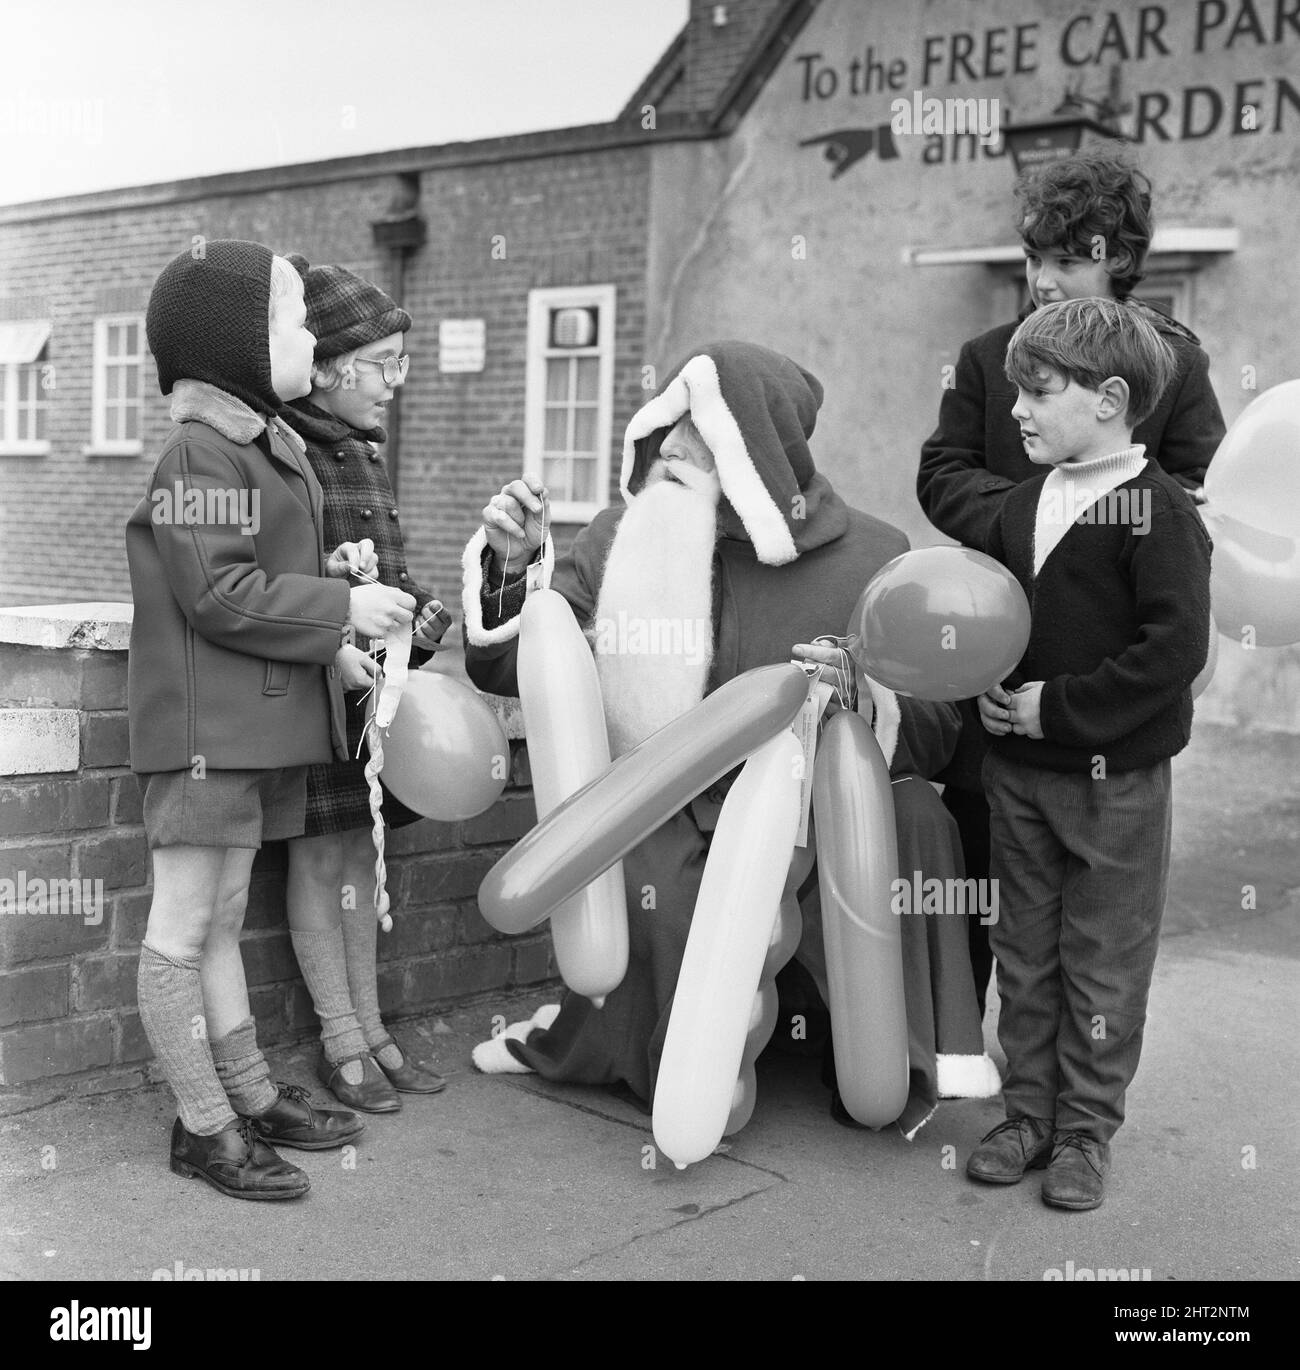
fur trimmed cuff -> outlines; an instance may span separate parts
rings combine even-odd
[[[1002,1083],[996,1065],[987,1054],[956,1055],[939,1053],[936,1058],[938,1093],[941,1098],[966,1098],[979,1099],[995,1097],[1001,1091]]]
[[[462,555],[462,607],[465,637],[469,644],[481,647],[507,642],[516,637],[519,629],[518,612],[496,627],[484,627],[483,599],[495,599],[498,593],[487,588],[483,567],[483,555],[487,548],[486,530],[481,526],[468,542]],[[542,588],[549,588],[554,569],[555,554],[553,541],[549,532],[541,550]],[[511,590],[507,586],[507,599]]]
[[[533,1073],[532,1068],[521,1062],[511,1054],[506,1044],[509,1039],[524,1041],[534,1029],[547,1029],[552,1025],[560,1010],[559,1004],[548,1004],[539,1008],[532,1018],[510,1025],[498,1035],[473,1047],[471,1054],[472,1063],[480,1072],[489,1074],[504,1073]]]
[[[908,1109],[896,1124],[901,1136],[908,1142],[912,1142],[918,1133],[934,1116],[937,1111],[937,1106],[931,1106],[918,1121],[908,1117]]]

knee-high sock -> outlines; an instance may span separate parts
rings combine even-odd
[[[173,958],[158,951],[146,942],[142,945],[137,978],[141,1022],[161,1068],[175,1096],[182,1125],[193,1134],[213,1135],[235,1120],[214,1064],[207,1038],[198,959]]]
[[[247,1018],[223,1038],[212,1041],[211,1052],[217,1075],[235,1110],[241,1114],[259,1114],[272,1107],[280,1095],[271,1080],[267,1062],[257,1045],[255,1025],[252,1018]]]
[[[354,1011],[367,1045],[373,1049],[388,1036],[380,1014],[377,987],[377,924],[373,909],[368,901],[363,901],[361,907],[342,910],[342,927],[346,958],[347,983]]]
[[[329,930],[291,930],[291,938],[295,953],[321,1023],[322,1043],[327,1060],[332,1064],[367,1051],[368,1043],[354,1012],[349,986],[344,936],[340,926]]]

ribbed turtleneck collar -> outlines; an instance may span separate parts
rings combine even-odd
[[[1034,537],[1034,575],[1038,574],[1047,558],[1080,516],[1118,486],[1140,474],[1146,464],[1144,444],[1135,444],[1118,451],[1085,461],[1054,466],[1044,481],[1037,506]]]
[[[1048,479],[1059,476],[1061,480],[1098,489],[1112,488],[1116,485],[1139,474],[1145,464],[1145,448],[1143,444],[1135,444],[1117,451],[1087,461],[1067,463],[1055,466]]]

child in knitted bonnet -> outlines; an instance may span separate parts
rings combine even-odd
[[[307,1175],[281,1160],[270,1143],[313,1149],[340,1146],[364,1126],[351,1112],[314,1110],[298,1087],[276,1088],[257,1044],[239,946],[251,867],[260,843],[302,833],[306,766],[335,756],[342,740],[336,685],[329,677],[347,629],[379,635],[411,620],[415,600],[400,590],[369,584],[351,590],[343,576],[366,560],[357,546],[340,546],[326,561],[320,538],[321,492],[298,440],[276,414],[283,403],[308,392],[314,338],[306,327],[301,279],[288,262],[257,242],[198,239],[163,269],[151,293],[146,324],[162,393],[171,395],[174,425],[125,532],[134,606],[129,665],[128,704],[132,769],[142,776],[144,822],[152,857],[153,896],[138,969],[140,1019],[179,1107],[171,1142],[171,1168],[239,1199],[289,1199],[307,1192]]]

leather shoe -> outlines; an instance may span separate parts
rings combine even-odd
[[[349,1111],[314,1108],[308,1100],[308,1091],[300,1086],[277,1082],[279,1091],[278,1101],[263,1113],[249,1116],[249,1120],[264,1141],[298,1149],[311,1150],[335,1148],[350,1142],[364,1130],[364,1122]]]
[[[407,1052],[390,1037],[376,1047],[372,1048],[376,1062],[394,1088],[402,1093],[433,1094],[442,1091],[446,1085],[445,1079],[424,1065],[416,1064]],[[402,1066],[390,1069],[377,1054],[389,1045],[397,1046],[402,1055]]]
[[[1040,1168],[1047,1165],[1052,1146],[1053,1125],[1050,1120],[1028,1116],[1007,1119],[986,1134],[968,1160],[966,1171],[969,1178],[986,1183],[1015,1184],[1021,1180],[1026,1170]]]
[[[396,1091],[383,1074],[374,1058],[368,1053],[360,1053],[333,1064],[322,1054],[316,1065],[316,1073],[322,1084],[333,1093],[338,1100],[349,1108],[374,1113],[391,1113],[401,1110],[401,1101]],[[355,1084],[346,1080],[341,1068],[350,1061],[360,1061],[362,1069],[362,1080]]]
[[[304,1196],[310,1187],[309,1177],[301,1170],[281,1159],[271,1146],[263,1141],[249,1120],[243,1118],[212,1136],[189,1133],[178,1116],[172,1129],[170,1167],[174,1173],[189,1178],[200,1178],[230,1197],[252,1200],[285,1200]]]
[[[1052,1156],[1042,1185],[1042,1199],[1047,1205],[1072,1210],[1089,1210],[1099,1207],[1103,1200],[1104,1180],[1109,1167],[1109,1146],[1083,1133],[1066,1131],[1056,1133]]]

